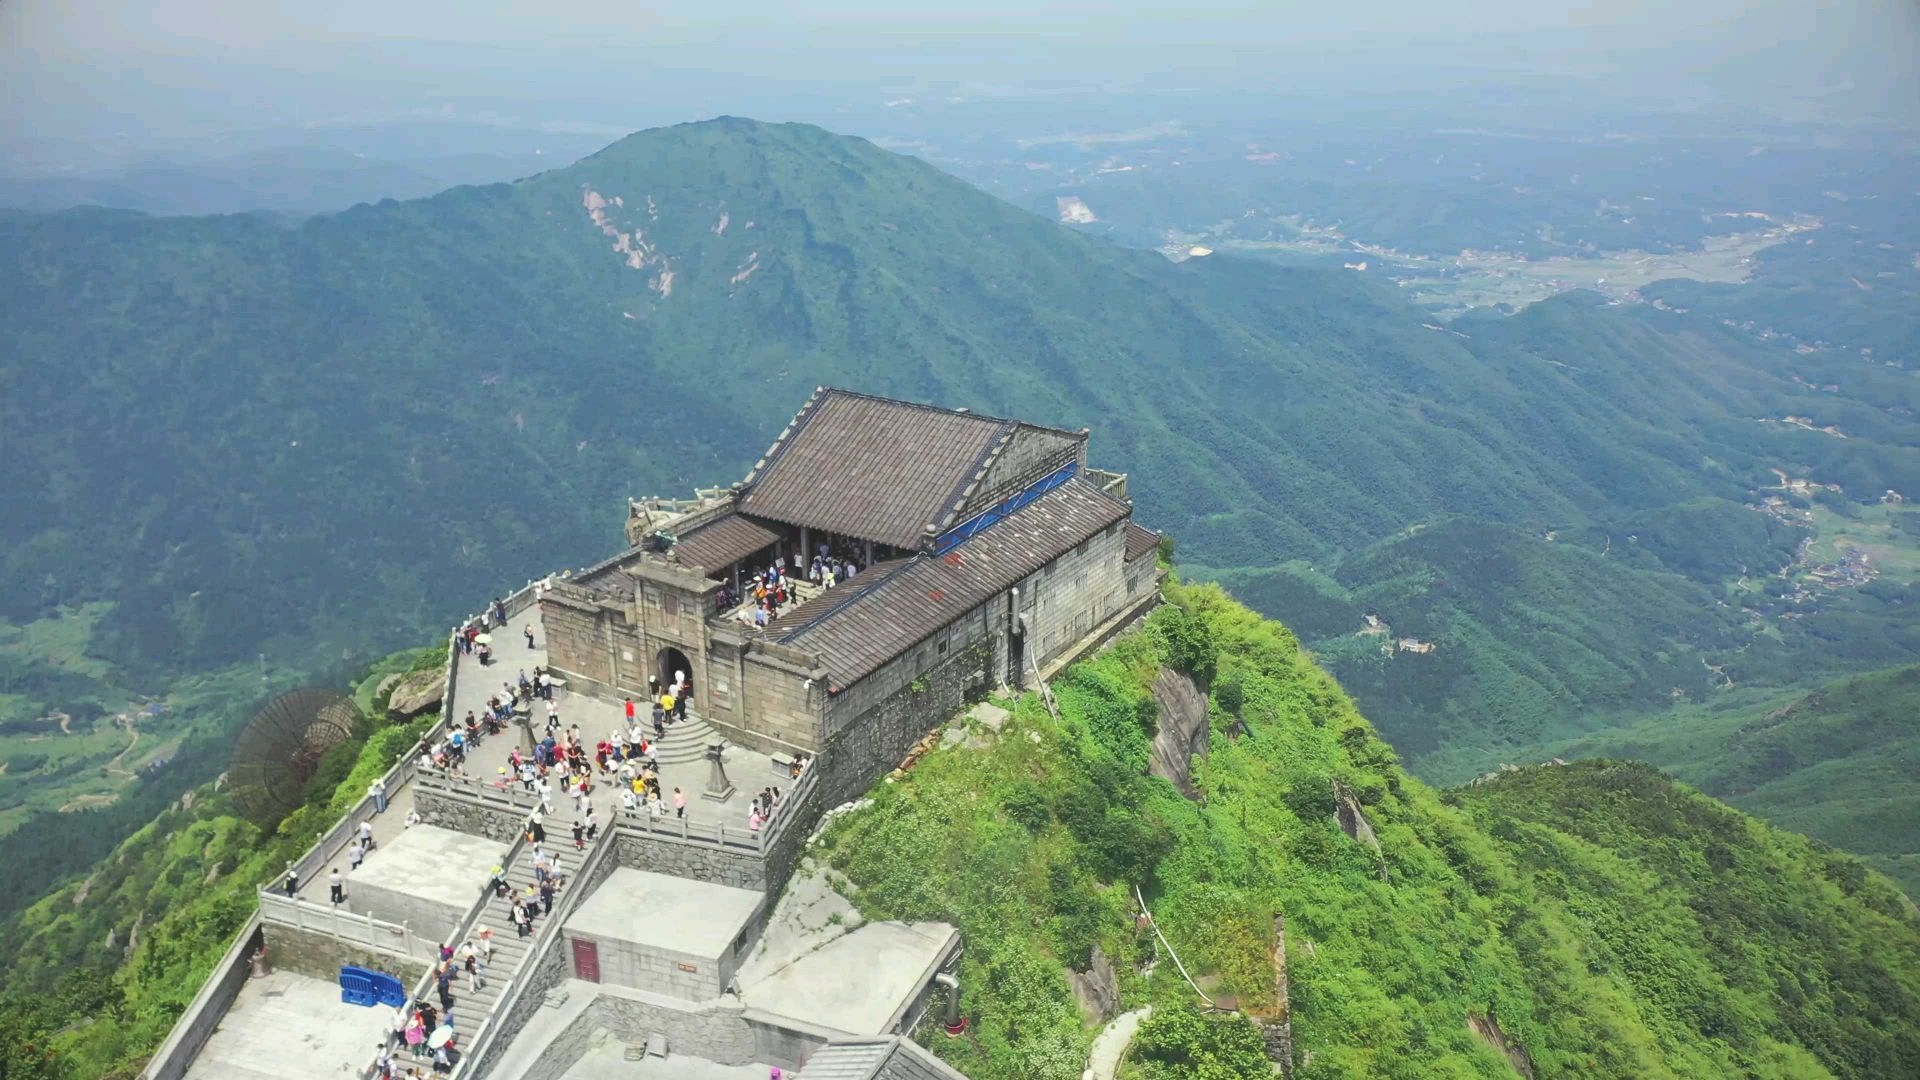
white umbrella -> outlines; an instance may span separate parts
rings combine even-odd
[[[436,1049],[444,1046],[453,1039],[454,1031],[452,1027],[447,1025],[440,1025],[432,1034],[428,1042],[429,1047]]]
[[[475,638],[476,644],[484,644],[491,645],[491,633],[482,633]]]

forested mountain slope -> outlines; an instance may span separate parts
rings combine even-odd
[[[640,133],[553,173],[285,223],[259,217],[159,218],[102,210],[0,216],[0,423],[7,433],[8,479],[0,489],[0,619],[21,626],[88,602],[109,605],[87,648],[136,683],[235,662],[330,663],[414,639],[509,582],[604,555],[616,541],[623,497],[737,479],[818,383],[1093,428],[1098,462],[1131,471],[1141,519],[1177,533],[1185,561],[1293,620],[1417,762],[1458,775],[1506,748],[1532,746],[1595,710],[1640,711],[1711,690],[1720,671],[1742,682],[1919,657],[1906,573],[1802,604],[1782,577],[1807,529],[1745,508],[1785,474],[1844,485],[1843,507],[1889,488],[1920,489],[1912,372],[1874,368],[1837,395],[1808,389],[1793,354],[1700,318],[1563,297],[1513,316],[1430,327],[1398,294],[1345,273],[1214,258],[1177,263],[1084,237],[986,195],[920,162],[810,127],[729,119]],[[60,708],[67,667],[29,656],[9,665],[4,708],[28,719]],[[1429,654],[1398,653],[1358,634],[1365,615],[1437,647]],[[1758,419],[1811,413],[1847,438]]]
[[[1745,693],[1622,729],[1599,732],[1548,747],[1549,752],[1565,757],[1599,756],[1658,761],[1683,781],[1744,811],[1859,854],[1913,894],[1920,895],[1920,797],[1911,780],[1920,770],[1920,667],[1910,666],[1843,679],[1804,693]]]

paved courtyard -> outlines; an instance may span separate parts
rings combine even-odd
[[[392,1009],[344,1004],[336,984],[278,969],[269,976],[248,981],[186,1073],[187,1080],[310,1080],[317,1077],[360,1078],[390,1029]]]
[[[770,756],[728,744],[723,753],[724,768],[735,793],[723,802],[704,797],[712,769],[704,754],[706,745],[724,738],[699,716],[697,695],[684,722],[667,724],[665,737],[654,745],[668,817],[672,815],[671,796],[676,786],[686,794],[689,819],[745,829],[753,795],[770,786],[786,791],[794,784],[785,772],[776,769]],[[504,687],[547,663],[543,625],[536,605],[509,619],[509,626],[492,631],[493,663],[482,666],[476,655],[459,655],[455,698],[447,714],[460,723],[469,711],[483,717],[488,697],[504,694]],[[555,702],[563,728],[578,726],[581,738],[590,748],[625,728],[624,702],[602,700],[561,688],[555,690]],[[505,786],[509,783],[503,771],[513,747],[527,748],[525,729],[516,726],[484,740],[466,763],[466,776]],[[552,812],[548,817],[548,833],[558,843],[568,839],[571,821],[583,815],[584,803],[561,797],[556,784]],[[597,777],[591,798],[597,819],[605,828],[621,804],[618,784]],[[532,702],[533,735],[544,736],[544,703]],[[651,734],[649,703],[636,700],[636,713]],[[534,631],[534,646],[528,648],[524,628]]]

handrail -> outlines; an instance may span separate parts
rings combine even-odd
[[[760,831],[713,822],[703,822],[684,817],[655,818],[649,811],[621,809],[614,814],[616,822],[653,837],[695,845],[763,854],[790,828],[799,828],[790,822],[802,816],[803,801],[814,785],[815,769],[808,767],[789,792],[782,796],[779,806],[795,808],[790,812],[777,813]]]
[[[435,769],[419,771],[415,778],[416,790],[433,790],[494,803],[503,803],[517,811],[541,805],[538,795],[524,791],[516,783],[510,784],[497,781],[464,776]]]
[[[368,914],[357,914],[351,911],[342,912],[337,906],[263,890],[259,895],[261,919],[304,930],[310,929],[327,933],[339,940],[358,940],[372,948],[394,953],[375,933],[401,939],[403,947],[397,953],[416,960],[414,949],[414,934],[408,924],[389,922]],[[355,938],[341,933],[342,922],[366,929],[365,938]]]

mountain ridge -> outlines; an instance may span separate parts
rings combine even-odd
[[[730,119],[636,133],[577,163],[522,179],[284,222],[255,216],[160,218],[101,211],[0,215],[0,353],[13,479],[0,492],[0,621],[32,626],[88,604],[108,605],[85,649],[150,693],[203,668],[351,661],[414,639],[507,582],[598,559],[616,544],[624,499],[737,479],[815,385],[832,384],[1094,430],[1101,458],[1131,472],[1141,518],[1178,536],[1183,562],[1234,584],[1268,588],[1272,612],[1327,632],[1310,640],[1391,736],[1428,759],[1468,737],[1477,756],[1525,750],[1596,710],[1654,710],[1674,692],[1709,693],[1709,664],[1743,683],[1920,658],[1911,581],[1888,579],[1802,607],[1759,571],[1736,592],[1722,555],[1779,468],[1864,493],[1920,475],[1910,375],[1864,368],[1858,392],[1816,399],[1846,440],[1753,421],[1807,411],[1794,353],[1689,316],[1570,297],[1436,331],[1397,293],[1336,269],[1280,267],[1215,256],[1173,264],[1028,214],[914,159],[812,127]],[[95,691],[56,656],[22,660],[7,705],[28,720]],[[1427,658],[1385,656],[1358,635],[1364,612],[1439,642]],[[1492,557],[1422,546],[1419,531],[1456,517]],[[1659,549],[1625,539],[1664,513]],[[1771,559],[1769,544],[1740,533],[1740,550]],[[1703,499],[1724,514],[1668,514]]]

